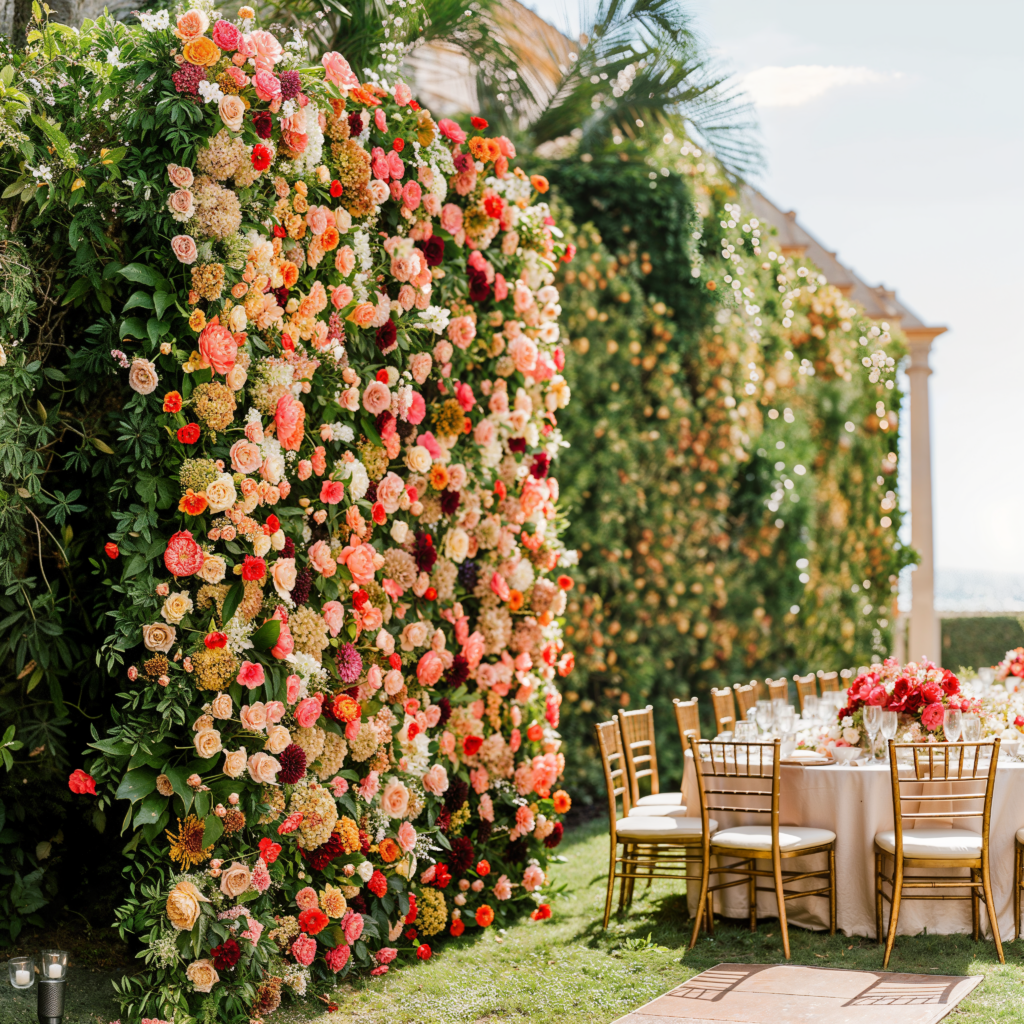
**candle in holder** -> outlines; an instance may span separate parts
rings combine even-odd
[[[66,977],[67,959],[67,952],[62,950],[43,950],[41,955],[42,965],[42,978],[54,980],[61,980]]]
[[[15,981],[16,985],[27,987],[30,983],[30,973],[28,970],[20,969],[15,971]]]
[[[27,989],[31,987],[34,981],[35,966],[32,957],[16,957],[9,960],[9,977],[11,985],[17,989]]]
[[[62,975],[62,968],[60,963],[50,963],[48,966],[48,975],[50,978],[59,979]]]

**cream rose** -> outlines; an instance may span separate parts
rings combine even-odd
[[[186,222],[192,215],[194,211],[194,195],[186,189],[179,189],[172,193],[168,198],[167,206],[175,221]]]
[[[207,554],[204,559],[203,565],[197,574],[200,579],[209,584],[216,584],[221,582],[225,577],[227,571],[227,567],[225,559],[219,555]]]
[[[159,379],[156,367],[151,361],[141,358],[137,358],[132,361],[129,373],[129,383],[133,390],[143,395],[148,395],[156,389]]]
[[[244,332],[248,324],[248,319],[244,305],[235,305],[231,309],[228,315],[227,324],[230,330],[237,333]]]
[[[288,597],[295,586],[297,575],[294,558],[278,558],[274,563],[272,569],[272,578],[275,589],[281,598]]]
[[[172,925],[179,931],[191,930],[200,916],[202,902],[210,902],[191,881],[182,880],[170,891],[166,903],[166,914]]]
[[[239,364],[237,362],[229,371],[225,378],[225,382],[232,391],[238,391],[245,386],[247,379],[247,370]]]
[[[261,533],[256,535],[253,541],[253,550],[256,557],[263,557],[271,550],[271,536]]]
[[[251,871],[244,863],[234,862],[227,868],[222,870],[220,882],[220,891],[231,898],[237,898],[249,888],[251,883]]]
[[[264,703],[259,701],[250,706],[246,705],[242,706],[240,710],[240,720],[244,729],[256,732],[261,732],[265,730],[267,724],[266,711]]]
[[[251,778],[258,784],[276,784],[277,774],[281,767],[280,763],[273,757],[261,751],[257,751],[248,758],[247,766]]]
[[[408,624],[403,628],[400,639],[402,648],[406,652],[411,651],[426,644],[429,636],[429,627],[427,623],[421,621],[417,621]]]
[[[211,701],[210,709],[210,713],[214,718],[222,720],[227,720],[231,718],[233,711],[233,703],[229,694],[225,693],[221,693]]]
[[[228,129],[234,132],[241,131],[245,110],[245,106],[242,100],[236,95],[226,95],[221,98],[218,107],[221,120]]]
[[[195,241],[190,235],[179,235],[173,237],[171,241],[171,248],[173,253],[180,263],[189,264],[194,263],[197,257],[197,246]]]
[[[167,654],[176,641],[176,630],[173,626],[158,622],[142,626],[143,641],[144,645],[148,650]]]
[[[216,513],[222,512],[232,507],[237,499],[237,494],[233,479],[229,474],[222,474],[209,484],[206,489],[206,493],[210,511]]]
[[[220,981],[219,975],[214,966],[212,961],[208,959],[200,959],[191,962],[186,969],[186,977],[193,985],[195,992],[208,993],[212,990],[213,985]]]
[[[166,621],[175,625],[179,624],[185,616],[193,610],[193,603],[189,594],[185,592],[176,592],[167,597],[162,607],[161,614]]]
[[[460,527],[456,527],[448,532],[445,543],[445,550],[446,556],[451,562],[460,563],[467,557],[469,546],[469,536],[465,530]]]
[[[276,725],[269,728],[268,733],[268,737],[265,747],[270,753],[275,755],[281,753],[291,742],[291,737],[288,729],[283,726]]]
[[[406,458],[406,464],[410,470],[419,473],[425,473],[429,471],[432,464],[432,459],[429,450],[421,445],[415,445],[408,452]]]
[[[389,816],[393,818],[403,818],[407,812],[409,801],[409,792],[407,787],[398,779],[392,777],[386,785],[381,798],[381,808]]]
[[[239,778],[244,772],[246,767],[247,753],[245,747],[241,747],[234,751],[226,751],[223,769],[224,774],[231,778]]]
[[[194,737],[194,743],[198,756],[205,759],[215,756],[222,749],[220,732],[216,729],[208,728],[197,731]]]

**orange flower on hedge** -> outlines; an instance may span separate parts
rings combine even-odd
[[[476,911],[475,918],[478,925],[482,927],[488,927],[493,923],[494,917],[494,910],[488,905],[483,905]]]
[[[172,391],[164,395],[162,411],[166,413],[176,413],[180,411],[182,407],[182,395],[177,391]]]
[[[285,261],[281,263],[280,268],[285,287],[290,288],[296,284],[298,279],[298,269],[297,265],[289,261]]]
[[[510,610],[514,612],[520,610],[524,601],[524,596],[522,592],[517,589],[510,590],[509,603]]]
[[[547,192],[549,188],[549,183],[545,176],[539,175],[531,175],[530,180],[532,187],[538,192],[543,194]]]
[[[392,838],[385,838],[379,845],[378,851],[381,858],[385,863],[391,863],[398,859],[401,851],[397,843]]]
[[[320,235],[320,247],[325,252],[333,251],[339,243],[340,239],[340,235],[337,229],[333,227],[329,227]]]
[[[193,489],[189,488],[179,502],[178,510],[191,516],[197,516],[203,513],[208,506],[208,500],[204,492],[195,493]]]
[[[199,36],[186,43],[183,49],[183,55],[188,62],[194,65],[204,67],[211,67],[219,61],[222,55],[221,51],[211,39],[205,36]]]
[[[430,473],[430,484],[433,489],[440,491],[445,489],[449,481],[449,475],[445,465],[438,463],[433,463]]]
[[[200,309],[196,309],[190,314],[188,323],[191,329],[196,332],[200,332],[206,327],[206,319],[204,311]]]
[[[567,813],[571,807],[572,802],[571,798],[567,792],[563,790],[559,790],[554,793],[553,797],[554,809],[556,813],[561,814]]]
[[[500,145],[496,140],[486,138],[479,136],[471,138],[468,142],[468,146],[472,155],[477,159],[483,162],[494,162],[501,154]]]

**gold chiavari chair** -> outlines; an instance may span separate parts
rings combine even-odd
[[[836,931],[835,833],[822,828],[780,824],[780,740],[769,743],[722,743],[690,738],[704,823],[709,821],[711,814],[729,812],[767,816],[770,824],[741,826],[704,832],[701,889],[690,947],[695,946],[705,914],[709,931],[713,933],[713,892],[740,885],[747,885],[751,932],[757,929],[757,892],[775,892],[785,958],[790,959],[786,901],[811,896],[829,897],[831,935]],[[783,860],[819,853],[827,855],[827,868],[815,871],[783,871]],[[809,878],[826,878],[828,884],[811,890],[786,889],[786,884]],[[709,885],[709,875],[740,875],[739,879]],[[711,857],[738,858],[729,866],[711,867]],[[771,887],[756,885],[761,877],[773,880]],[[771,870],[756,867],[758,863],[770,859]]]
[[[695,697],[687,701],[674,698],[673,702],[677,725],[684,755],[688,749],[688,736],[694,735],[699,739],[701,734],[698,703],[698,699]]]
[[[840,687],[839,673],[834,671],[832,672],[826,672],[819,670],[817,674],[820,686],[821,693],[832,692],[839,691]]]
[[[993,900],[989,866],[991,805],[1000,744],[999,739],[985,743],[898,744],[888,740],[895,828],[875,835],[876,936],[881,943],[884,900],[890,903],[890,919],[882,970],[887,968],[896,935],[901,900],[972,900],[973,939],[979,940],[980,922],[979,899],[983,896],[1000,963],[1005,963]],[[956,827],[917,828],[918,822],[972,819],[981,820],[981,833]],[[946,875],[906,875],[906,869],[962,868],[969,870],[969,878]],[[904,889],[965,889],[970,889],[967,895],[904,894]],[[893,874],[888,876],[883,871],[885,857],[893,858]],[[899,765],[898,752],[909,752],[912,763]],[[912,812],[904,810],[904,802],[924,809]],[[980,758],[983,750],[992,754],[987,763]],[[885,893],[883,883],[890,886],[891,895]]]
[[[816,677],[814,673],[810,673],[805,676],[795,675],[794,680],[796,684],[801,714],[803,711],[805,701],[808,696],[817,696],[817,688]]]
[[[719,689],[711,688],[712,702],[718,734],[734,729],[736,718],[736,711],[733,692],[729,687]]]
[[[687,862],[702,855],[702,825],[714,830],[718,823],[709,818],[651,817],[631,817],[630,787],[619,723],[613,721],[596,724],[598,747],[604,770],[608,798],[610,845],[609,873],[603,927],[607,929],[616,879],[620,880],[619,911],[631,902],[635,880],[641,878],[649,882],[654,878],[687,879]]]
[[[753,682],[745,686],[738,684],[734,685],[734,689],[738,710],[738,719],[743,721],[746,717],[746,712],[755,706],[758,699],[758,693],[759,683]]]
[[[661,793],[654,726],[653,707],[649,705],[645,708],[634,711],[621,711],[617,717],[622,736],[623,749],[630,786],[630,801],[634,809],[655,809],[655,813],[679,813],[685,817],[681,791]],[[650,795],[640,796],[640,781],[645,778],[650,779]]]
[[[766,680],[769,692],[769,699],[773,700],[778,699],[784,699],[788,701],[789,689],[788,679],[785,677],[775,680]]]

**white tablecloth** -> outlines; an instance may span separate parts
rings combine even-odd
[[[874,886],[874,835],[894,828],[890,769],[886,764],[864,766],[831,765],[819,767],[781,766],[780,824],[826,828],[836,833],[837,926],[843,934],[875,937]],[[1024,764],[1000,761],[997,770],[991,819],[990,865],[994,899],[1002,942],[1012,941],[1015,927],[1013,866],[1015,833],[1024,823]],[[905,901],[900,905],[899,935],[971,933],[971,901]],[[816,930],[828,929],[828,900],[818,896],[787,901],[788,923]],[[715,912],[734,919],[748,917],[747,887],[739,885],[715,894]],[[683,797],[693,816],[699,816],[699,802],[693,758],[688,751],[683,783]],[[749,815],[712,811],[721,829],[744,824],[770,824],[769,815]],[[827,863],[824,854],[782,861],[784,870],[818,869]],[[758,893],[758,914],[767,917],[778,917],[774,893]],[[699,894],[699,877],[687,885],[690,914],[694,914]],[[956,826],[981,832],[981,819],[958,819]],[[793,886],[811,888],[825,884],[823,880],[810,879]],[[739,876],[711,875],[710,882],[735,880]],[[982,926],[989,937],[987,914],[982,903]],[[883,904],[883,929],[888,927],[889,907]],[[971,789],[984,789],[984,780],[969,783]],[[770,885],[770,879],[761,879],[758,885]],[[889,858],[885,871],[890,874],[892,862]]]

